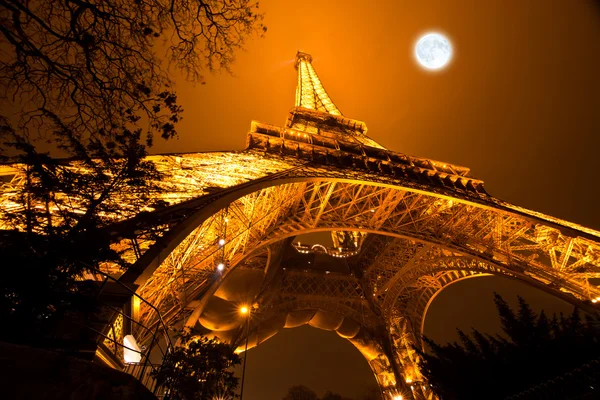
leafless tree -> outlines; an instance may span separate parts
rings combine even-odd
[[[155,133],[169,139],[176,134],[175,125],[182,115],[167,68],[173,67],[182,72],[192,81],[202,81],[202,72],[229,67],[235,58],[235,53],[250,35],[263,30],[262,15],[256,12],[259,5],[243,0],[0,0],[1,46],[0,80],[3,90],[1,98],[5,122],[11,125],[19,138],[30,142],[36,139],[49,140],[68,155],[83,158],[89,156],[125,156],[129,150],[123,139],[123,130],[127,128],[150,144]],[[135,129],[143,125],[139,133]]]
[[[76,275],[84,265],[95,265],[107,259],[116,262],[117,255],[110,252],[109,245],[90,235],[99,227],[110,222],[110,215],[130,216],[148,205],[156,186],[151,183],[160,178],[153,165],[144,159],[156,135],[169,140],[177,135],[176,126],[182,117],[170,71],[181,71],[191,82],[202,82],[203,72],[228,69],[248,37],[265,32],[257,4],[247,0],[0,0],[0,162],[20,163],[24,180],[18,196],[12,199],[22,206],[12,208],[12,212],[0,208],[0,222],[13,230],[0,247],[11,252],[15,264],[28,265],[26,280],[40,273],[39,287],[47,287],[49,282],[60,283],[61,290],[71,290],[67,278]],[[22,299],[31,298],[26,289],[14,286],[21,273],[16,269],[16,275],[1,285],[4,293],[2,313],[29,313]],[[53,310],[55,306],[40,298],[44,310]],[[127,201],[115,202],[125,197]]]
[[[193,82],[202,81],[202,72],[229,68],[248,36],[263,32],[262,14],[257,13],[258,3],[240,0],[0,0],[0,81],[2,89],[0,97],[0,155],[7,161],[19,161],[29,165],[28,178],[55,193],[58,184],[66,180],[71,183],[70,190],[88,197],[76,205],[90,217],[114,191],[127,190],[128,183],[140,183],[146,172],[154,177],[152,167],[142,160],[156,133],[166,140],[177,135],[176,126],[181,117],[182,109],[177,100],[169,70],[173,68],[182,72]],[[80,160],[79,170],[84,170],[89,179],[72,179],[74,170],[67,171],[54,161],[57,156]],[[44,202],[55,201],[56,197],[46,192]],[[49,151],[51,156],[40,156]]]

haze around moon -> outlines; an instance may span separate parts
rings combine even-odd
[[[430,70],[438,70],[447,66],[452,57],[452,46],[449,40],[444,35],[435,32],[431,32],[420,37],[415,46],[415,57],[419,64],[424,68]]]

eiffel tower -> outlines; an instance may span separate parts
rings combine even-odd
[[[494,275],[516,279],[570,302],[589,312],[597,312],[596,303],[600,297],[600,232],[504,202],[488,194],[482,181],[471,176],[468,168],[388,150],[367,136],[366,123],[345,117],[331,100],[314,70],[310,54],[298,52],[295,63],[298,76],[295,104],[282,127],[252,121],[245,148],[241,151],[149,156],[165,177],[159,183],[165,190],[158,198],[166,206],[117,222],[110,229],[115,244],[135,265],[124,273],[106,264],[103,271],[133,288],[147,303],[134,302],[129,313],[137,323],[128,329],[142,344],[149,345],[149,331],[139,326],[156,328],[160,324],[191,327],[196,333],[234,344],[240,352],[264,342],[282,329],[306,325],[335,332],[356,346],[369,363],[385,399],[435,399],[418,368],[418,356],[412,346],[419,346],[429,305],[444,288],[463,279]],[[1,201],[6,205],[21,179],[17,173],[4,188]],[[111,336],[118,339],[123,335],[123,318],[109,326]],[[319,243],[309,240],[312,233],[328,239]],[[250,308],[249,318],[237,312],[242,305]]]

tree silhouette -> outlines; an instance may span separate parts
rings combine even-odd
[[[318,397],[315,392],[311,390],[305,386],[301,385],[297,385],[289,388],[287,395],[281,400],[318,400]]]
[[[194,336],[187,330],[179,333],[181,339],[180,344],[167,354],[160,369],[152,373],[158,384],[170,388],[172,395],[177,395],[184,400],[212,400],[216,398],[233,398],[239,381],[230,370],[234,366],[241,363],[240,358],[229,344],[219,342],[215,339]]]
[[[29,143],[33,138],[49,139],[68,155],[83,158],[91,152],[94,157],[101,155],[127,155],[128,146],[120,147],[133,136],[145,143],[151,143],[155,132],[168,139],[176,134],[174,126],[180,117],[181,108],[177,104],[172,82],[166,67],[171,66],[182,72],[192,81],[202,81],[202,71],[229,67],[235,58],[235,53],[244,43],[248,35],[262,30],[262,15],[254,12],[258,4],[245,0],[235,0],[219,2],[195,0],[69,0],[58,2],[42,0],[7,0],[2,2],[2,57],[0,67],[0,80],[3,89],[2,112],[16,113],[15,140]],[[3,122],[12,126],[12,120]]]
[[[337,393],[334,393],[330,391],[327,391],[323,397],[322,396],[321,400],[353,400],[344,397]]]
[[[302,385],[296,385],[289,388],[287,395],[282,400],[353,400],[328,390],[323,397],[319,399],[315,392]],[[366,389],[362,396],[358,396],[357,400],[380,400],[381,398],[379,387],[374,386],[366,388]]]
[[[427,338],[424,339],[431,351],[426,353],[417,348],[422,357],[421,368],[437,395],[445,399],[501,399],[524,390],[539,383],[570,371],[600,356],[600,341],[598,337],[597,320],[588,316],[584,322],[577,308],[569,317],[555,316],[550,321],[543,311],[538,316],[520,296],[518,300],[518,311],[513,311],[503,298],[495,293],[494,300],[500,318],[503,335],[492,336],[474,330],[468,335],[459,330],[460,343],[453,343],[441,345]]]
[[[374,386],[368,386],[364,391],[357,399],[358,400],[382,400],[381,396],[381,392],[380,388],[376,385],[372,385]]]
[[[258,4],[243,0],[217,2],[198,0],[72,0],[58,1],[36,0],[5,0],[0,3],[1,27],[0,82],[2,86],[0,124],[0,162],[11,164],[20,181],[0,201],[1,250],[5,267],[0,280],[0,288],[5,294],[0,300],[0,311],[7,329],[0,334],[4,340],[26,341],[45,331],[52,316],[81,302],[73,297],[88,272],[108,262],[125,269],[129,264],[98,229],[112,222],[164,206],[152,199],[161,188],[159,171],[145,157],[156,135],[169,140],[177,135],[176,126],[182,115],[168,67],[178,70],[193,82],[202,82],[203,71],[228,68],[249,35],[263,32],[262,14],[257,13]]]

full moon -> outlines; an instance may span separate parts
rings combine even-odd
[[[420,65],[429,70],[437,70],[446,66],[452,57],[452,47],[450,41],[444,36],[438,33],[427,33],[418,40],[415,46],[415,56]]]

